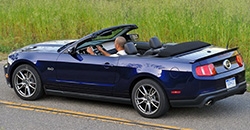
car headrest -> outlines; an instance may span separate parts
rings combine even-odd
[[[133,42],[129,42],[124,45],[125,52],[129,55],[134,55],[138,53],[137,48],[136,48],[134,43]]]
[[[156,49],[162,47],[162,44],[157,37],[152,37],[149,41],[150,46],[151,48]]]

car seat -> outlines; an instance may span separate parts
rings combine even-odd
[[[136,55],[138,53],[137,48],[136,48],[134,43],[133,42],[129,42],[124,45],[125,52],[129,55]]]
[[[153,55],[157,54],[162,46],[162,44],[157,37],[153,37],[149,40],[149,44],[151,48],[144,53],[143,55]]]

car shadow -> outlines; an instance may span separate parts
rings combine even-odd
[[[214,117],[218,118],[219,117],[223,118],[226,116],[234,116],[234,114],[238,112],[237,111],[246,109],[247,106],[243,106],[239,109],[239,102],[237,102],[238,99],[233,98],[229,97],[231,98],[224,99],[216,102],[212,106],[197,108],[190,107],[178,108],[170,108],[168,112],[163,116],[158,119],[165,119],[163,118],[170,119],[185,118],[194,117],[198,119],[200,118],[205,119],[203,118],[210,117],[208,118]],[[47,95],[45,98],[39,99],[42,101],[51,100],[55,100],[58,102],[64,103],[70,105],[74,106],[72,105],[80,104],[84,106],[90,106],[94,108],[99,108],[97,107],[104,109],[109,110],[132,112],[133,112],[134,115],[136,112],[134,109],[132,104],[123,104],[119,103],[107,102],[92,100],[81,99],[77,98],[67,97],[63,97]],[[138,116],[140,116],[139,113]]]
[[[187,118],[191,116],[197,118],[207,118],[205,117],[214,118],[212,117],[220,118],[224,118],[230,116],[234,116],[236,115],[238,111],[245,111],[250,109],[243,105],[240,105],[238,101],[232,100],[230,99],[234,99],[231,97],[230,98],[224,99],[216,102],[211,106],[206,106],[199,108],[191,108],[193,107],[187,108],[172,108],[168,111],[166,115],[161,118],[166,118],[187,117]]]

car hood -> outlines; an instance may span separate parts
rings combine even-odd
[[[20,49],[15,51],[16,52],[57,52],[58,49],[63,46],[69,43],[71,43],[77,40],[56,40],[54,41],[50,41],[39,43],[29,45],[24,47]]]

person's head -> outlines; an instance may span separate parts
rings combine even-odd
[[[124,44],[126,43],[126,39],[124,37],[120,36],[116,38],[115,41],[115,47],[117,51],[124,50]]]

